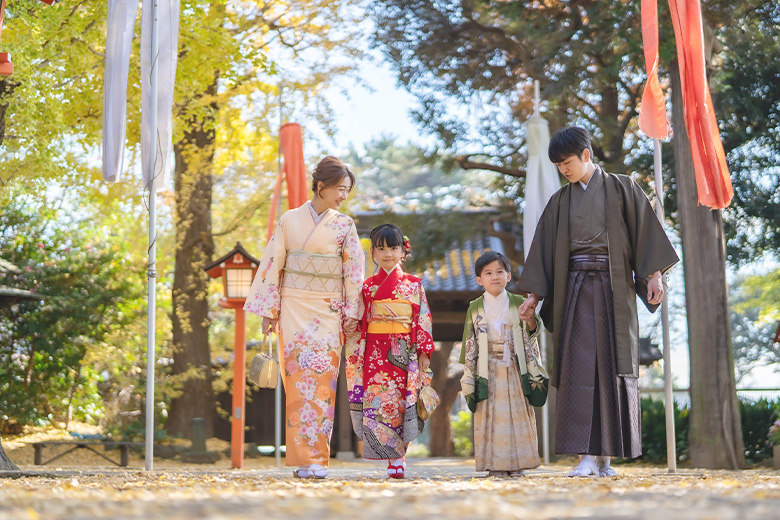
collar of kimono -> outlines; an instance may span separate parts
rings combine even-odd
[[[477,316],[473,316],[475,333],[477,336],[478,352],[477,363],[477,376],[489,379],[488,359],[489,351],[487,331],[486,313],[484,307],[484,297],[480,297],[478,303],[478,309]],[[509,312],[512,325],[512,330],[515,354],[515,357],[519,363],[525,364],[524,346],[522,330],[518,312],[518,307],[516,301],[511,298],[509,300],[510,310]],[[477,325],[480,320],[483,324],[484,330],[480,330]],[[518,355],[523,352],[523,356]]]
[[[403,275],[403,271],[399,263],[392,270],[388,272],[384,268],[380,267],[375,277],[380,286],[386,282],[390,278],[399,278]]]

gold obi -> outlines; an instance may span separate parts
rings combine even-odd
[[[372,302],[370,308],[368,315],[368,323],[367,332],[370,334],[402,334],[411,332],[412,310],[412,306],[410,302],[405,300],[385,299]]]
[[[328,293],[341,293],[343,288],[342,259],[340,255],[319,254],[301,250],[290,250],[287,254],[281,287],[287,288]]]
[[[488,350],[490,354],[495,353],[499,354],[503,353],[506,347],[508,347],[508,352],[513,355],[514,351],[514,345],[510,342],[503,341],[501,342],[496,342],[490,341],[488,344]]]

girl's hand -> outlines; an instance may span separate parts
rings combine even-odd
[[[343,323],[344,331],[346,335],[353,335],[357,330],[358,320],[354,318],[345,318]]]
[[[277,320],[272,319],[267,317],[263,317],[262,324],[262,334],[266,335],[270,333],[277,328]]]
[[[430,365],[430,358],[428,354],[427,354],[422,353],[418,358],[418,362],[421,372],[423,372],[427,371]]]

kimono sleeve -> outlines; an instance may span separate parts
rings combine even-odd
[[[258,315],[276,320],[278,319],[281,306],[280,289],[282,275],[286,260],[285,220],[283,216],[280,220],[270,241],[268,242],[244,306],[244,310]]]
[[[433,353],[435,349],[432,337],[432,319],[429,306],[427,300],[423,287],[422,282],[417,283],[417,298],[419,301],[419,307],[416,314],[413,318],[412,329],[413,341],[416,345],[418,355],[424,353],[429,355]]]
[[[464,364],[464,372],[460,381],[463,395],[466,400],[468,407],[472,412],[476,412],[476,377],[477,345],[475,329],[473,324],[472,307],[470,304],[467,314],[462,341],[461,350],[460,362]]]
[[[354,221],[344,241],[342,250],[344,297],[344,316],[348,318],[360,319],[360,304],[361,292],[364,275],[365,258],[354,223]]]
[[[631,204],[633,211],[627,211],[626,222],[633,252],[633,268],[638,279],[643,279],[658,271],[664,273],[680,260],[679,259],[653,209],[645,193],[635,181],[631,180]]]

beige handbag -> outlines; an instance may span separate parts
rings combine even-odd
[[[249,371],[248,380],[261,388],[273,389],[277,386],[279,375],[279,368],[276,360],[273,359],[270,335],[266,335],[264,343],[268,348],[268,354],[260,353],[254,356]]]
[[[437,393],[430,385],[433,373],[430,369],[422,373],[423,385],[419,392],[417,403],[417,407],[418,415],[423,421],[428,420],[433,413],[440,402],[440,399]]]

